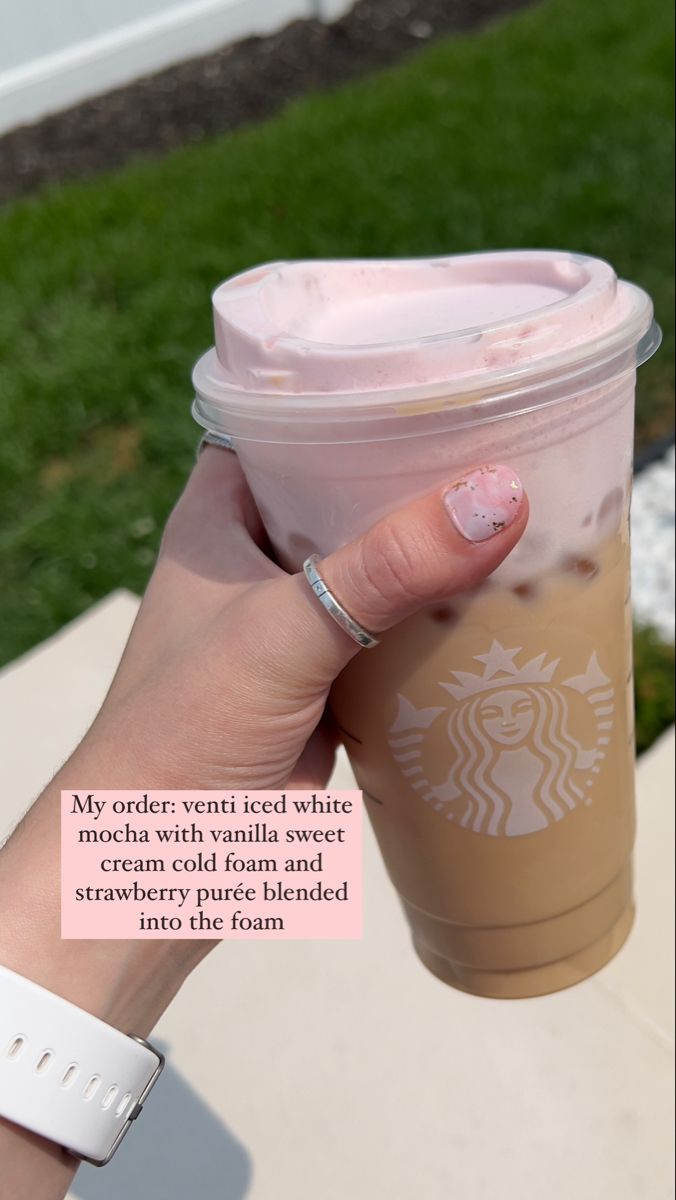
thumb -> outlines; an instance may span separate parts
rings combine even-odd
[[[349,614],[371,634],[379,634],[425,606],[480,584],[504,559],[521,537],[528,519],[528,502],[518,475],[506,465],[484,465],[467,473],[463,478],[386,516],[359,538],[323,559],[317,566],[326,586]],[[326,692],[337,675],[357,652],[368,654],[335,622],[314,594],[303,573],[276,579],[258,590],[254,612],[247,610],[247,626],[255,653],[251,657],[268,693],[273,685],[276,703],[302,704]]]

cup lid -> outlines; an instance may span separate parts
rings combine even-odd
[[[348,416],[348,411],[443,394],[454,405],[541,383],[545,379],[595,369],[631,349],[636,363],[657,345],[656,336],[645,341],[654,315],[649,296],[635,285],[618,279],[611,265],[600,259],[560,251],[505,251],[435,258],[292,261],[260,265],[222,283],[213,294],[215,347],[198,362],[193,375],[200,405],[241,412],[282,407],[308,414],[313,408]]]

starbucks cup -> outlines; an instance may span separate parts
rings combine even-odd
[[[435,975],[457,988],[493,998],[532,996],[564,988],[598,970],[624,942],[633,919],[631,857],[634,834],[634,755],[628,514],[631,485],[635,372],[660,344],[649,297],[602,261],[570,253],[522,251],[431,259],[292,262],[259,266],[222,284],[214,294],[215,347],[196,364],[194,416],[205,429],[230,438],[281,564],[296,571],[310,553],[327,554],[366,530],[381,516],[485,463],[507,463],[517,471],[530,498],[530,524],[517,547],[481,587],[420,612],[383,636],[377,649],[359,653],[335,683],[330,700],[393,885],[399,894],[418,956]]]

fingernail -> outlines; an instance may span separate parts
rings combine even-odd
[[[485,541],[513,523],[519,513],[523,496],[523,487],[519,478],[512,469],[504,465],[485,465],[473,471],[453,485],[444,493],[443,501],[452,522],[460,534],[470,542],[477,543]]]

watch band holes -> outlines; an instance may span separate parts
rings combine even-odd
[[[44,1050],[36,1063],[35,1070],[37,1074],[45,1074],[48,1070],[54,1056],[52,1050]]]
[[[131,1093],[127,1092],[123,1096],[118,1105],[115,1111],[116,1118],[120,1118],[126,1110],[132,1097]]]
[[[84,1099],[87,1101],[91,1100],[96,1093],[101,1083],[101,1077],[97,1075],[93,1075],[86,1083],[82,1093]]]
[[[101,1104],[102,1109],[108,1109],[118,1095],[119,1090],[118,1085],[113,1085],[106,1091]]]
[[[64,1089],[70,1087],[74,1081],[78,1073],[79,1069],[77,1064],[71,1063],[66,1069],[61,1078],[60,1084]]]
[[[21,1053],[22,1050],[25,1043],[24,1037],[20,1035],[16,1035],[9,1045],[6,1054],[8,1059],[17,1059]]]

